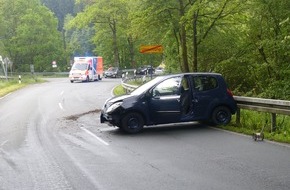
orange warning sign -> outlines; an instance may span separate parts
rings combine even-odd
[[[162,45],[144,45],[146,46],[141,46],[140,49],[140,53],[163,53],[163,49]]]

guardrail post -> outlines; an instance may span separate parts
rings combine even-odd
[[[276,114],[275,113],[271,113],[271,132],[274,132],[276,129]]]
[[[146,83],[146,76],[145,74],[142,78],[142,83]]]
[[[236,124],[239,125],[240,125],[240,108],[237,108],[236,117]]]

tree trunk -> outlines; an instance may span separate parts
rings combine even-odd
[[[130,55],[130,60],[131,66],[132,68],[136,68],[135,57],[134,46],[133,37],[130,35],[127,39],[129,47]]]
[[[197,24],[198,12],[196,12],[194,13],[193,22],[193,71],[196,72],[198,71],[198,60],[197,55],[198,57],[198,50],[197,35]]]
[[[114,20],[113,19],[110,23],[110,27],[112,31],[113,37],[113,44],[114,60],[114,66],[119,67],[120,60],[119,59],[119,52],[117,42],[117,36],[116,21]]]
[[[180,34],[181,50],[181,55],[183,63],[183,72],[189,72],[188,55],[187,49],[186,34],[187,36],[184,22],[182,22],[180,28]],[[183,2],[183,0],[179,0],[180,6],[180,18],[182,18],[184,16],[185,12],[185,8]]]

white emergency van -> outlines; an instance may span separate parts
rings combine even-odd
[[[98,56],[99,57],[74,57],[74,62],[72,66],[71,70],[69,74],[69,78],[72,84],[75,81],[82,81],[80,82],[87,81],[85,82],[92,81],[101,80],[103,76],[103,58]]]

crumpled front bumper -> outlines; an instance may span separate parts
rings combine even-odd
[[[103,111],[102,110],[100,117],[100,121],[101,123],[105,123],[111,126],[119,126],[120,124],[120,116],[116,115],[107,114]]]
[[[110,121],[111,120],[109,116],[104,114],[103,111],[100,116],[100,122],[102,123],[106,123]]]

